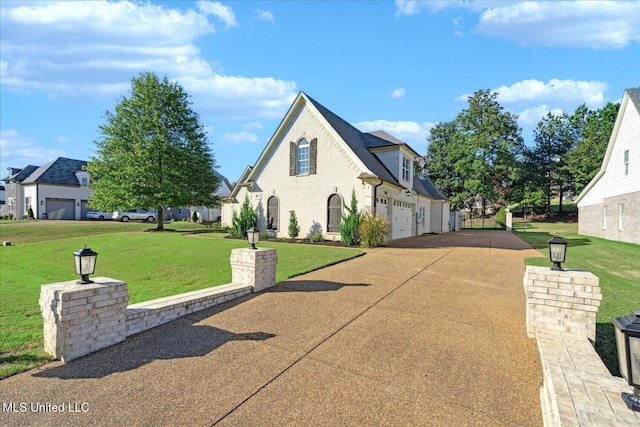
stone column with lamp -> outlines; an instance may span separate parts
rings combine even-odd
[[[565,261],[567,242],[557,236],[548,241],[549,246],[550,260],[553,264],[552,268],[547,267],[527,266],[523,282],[526,295],[526,329],[528,338],[535,338],[536,330],[545,330],[579,335],[588,337],[591,341],[595,342],[596,328],[596,317],[602,298],[598,277],[587,271],[569,270],[562,269],[561,264]]]
[[[127,283],[106,277],[89,278],[89,274],[94,274],[97,254],[86,247],[74,253],[76,272],[81,276],[81,280],[49,284],[41,286],[40,305],[44,321],[44,348],[46,352],[65,363],[72,360],[122,341],[126,338],[126,319],[125,314],[129,298]]]
[[[252,248],[245,248],[233,249],[231,254],[232,280],[233,283],[246,284],[254,288],[253,292],[258,292],[275,285],[277,258],[276,250],[272,248],[257,248],[256,246],[259,240],[259,231],[251,227],[247,232],[247,239]]]

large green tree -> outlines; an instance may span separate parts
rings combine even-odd
[[[105,115],[106,123],[99,127],[101,137],[95,142],[96,150],[87,167],[92,177],[91,187],[94,191],[89,202],[92,207],[109,211],[126,209],[132,207],[155,207],[158,211],[158,231],[163,229],[163,209],[172,206],[219,206],[219,199],[215,194],[219,185],[219,180],[214,173],[215,161],[213,154],[207,144],[206,134],[197,114],[191,109],[188,95],[178,83],[169,81],[166,76],[162,79],[150,72],[144,72],[132,79],[131,96],[122,98],[115,108],[115,114],[107,111]]]
[[[461,203],[468,198],[479,194],[501,206],[506,206],[519,173],[519,159],[522,155],[524,144],[517,122],[517,116],[505,111],[497,101],[497,93],[481,89],[468,98],[468,107],[460,112],[454,121],[447,123],[440,123],[431,129],[427,154],[429,175],[434,181],[457,206],[461,208]]]
[[[583,190],[600,168],[614,127],[620,104],[608,102],[603,108],[595,110],[589,110],[584,104],[577,108],[570,118],[573,129],[575,141],[574,147],[567,154],[563,170],[572,177],[572,190],[577,194]]]

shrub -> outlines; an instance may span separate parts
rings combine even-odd
[[[360,224],[360,233],[362,240],[362,245],[366,247],[377,247],[382,246],[389,231],[389,225],[386,220],[379,216],[363,215]]]
[[[324,240],[324,236],[322,232],[323,231],[318,231],[311,235],[310,240],[315,243],[316,243],[320,242]]]
[[[501,228],[506,228],[506,211],[504,208],[500,208],[498,212],[496,213],[495,217],[496,225]]]
[[[34,219],[34,212],[32,208],[30,207],[29,206],[27,213],[28,218],[33,219]]]
[[[299,235],[300,229],[295,211],[291,209],[290,214],[288,230],[288,234],[291,239],[295,239]]]
[[[233,237],[246,238],[246,231],[251,228],[256,226],[257,222],[257,214],[254,208],[250,204],[248,196],[246,196],[239,215],[236,211],[233,212],[232,219],[232,229],[230,233]]]
[[[193,211],[191,218],[192,222],[194,222],[194,223],[198,222],[198,215],[196,211]]]
[[[357,245],[360,241],[359,227],[362,215],[358,212],[356,194],[354,189],[352,192],[351,203],[349,207],[344,204],[344,206],[348,213],[342,215],[342,220],[340,227],[341,240],[345,245],[350,246]]]

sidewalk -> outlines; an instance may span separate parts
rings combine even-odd
[[[266,292],[250,295],[128,338],[125,342],[64,365],[56,363],[0,381],[0,399],[3,403],[0,425],[106,425],[281,426],[337,425],[460,426],[542,425],[539,394],[542,379],[536,344],[525,336],[525,300],[522,285],[525,258],[539,254],[510,233],[495,231],[465,231],[405,239],[385,248],[373,249],[365,256],[285,281]],[[63,405],[64,413],[52,412],[52,405]],[[9,401],[17,412],[7,412]]]

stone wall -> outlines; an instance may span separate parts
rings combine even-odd
[[[565,332],[585,336],[595,342],[595,335],[596,315],[602,299],[598,278],[590,272],[584,271],[554,271],[547,267],[527,266],[523,282],[526,294],[526,320],[527,334],[529,338],[535,338],[536,331],[543,330],[558,332]]]

